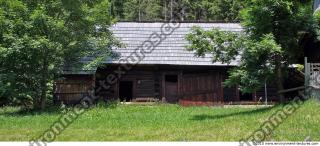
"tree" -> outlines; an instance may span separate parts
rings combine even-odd
[[[127,0],[110,0],[110,6],[111,4],[110,9],[111,15],[118,20],[123,20],[125,16],[124,15],[124,10],[125,12],[124,5],[125,4]]]
[[[176,0],[176,5],[174,5],[173,10],[174,13],[178,13],[182,16],[179,16],[184,20],[188,20],[207,21],[233,21],[238,20],[238,14],[240,10],[244,4],[244,1],[236,0]],[[170,3],[168,3],[168,7],[170,7]]]
[[[85,65],[96,65],[108,56],[110,48],[118,43],[111,34],[108,29],[112,22],[112,18],[109,13],[109,2],[105,0],[48,0],[41,1],[33,0],[0,0],[0,69],[0,95],[10,97],[11,101],[16,101],[20,104],[30,103],[37,108],[45,109],[46,100],[49,96],[51,91],[50,86],[55,78],[56,79],[62,71],[63,67],[66,63],[77,65],[82,57],[96,57],[96,59]]]
[[[182,21],[191,21],[195,20],[200,21],[213,21],[217,20],[222,21],[233,21],[238,20],[238,13],[242,8],[245,2],[242,0],[111,0],[112,4],[110,10],[113,16],[120,20],[131,21],[149,21],[170,20],[171,18],[175,19],[179,19]]]
[[[289,65],[296,62],[297,60],[304,53],[299,45],[299,41],[302,36],[303,32],[308,32],[313,31],[314,25],[310,4],[311,3],[287,0],[251,0],[241,12],[241,23],[245,30],[244,34],[239,35],[233,33],[220,31],[215,29],[207,31],[199,29],[194,29],[193,32],[188,35],[187,38],[191,43],[188,50],[196,50],[198,55],[203,55],[206,53],[212,53],[214,56],[214,61],[229,62],[234,59],[239,55],[241,56],[241,62],[240,66],[232,70],[226,84],[231,85],[239,84],[243,92],[251,92],[259,89],[267,79],[269,81],[275,78],[276,83],[278,90],[283,90],[283,80],[285,71]],[[279,95],[282,102],[284,100],[283,95]]]
[[[128,1],[124,3],[124,18],[129,21],[141,21],[160,20],[162,19],[162,15],[161,11],[163,10],[161,6],[161,1],[159,0],[128,0]]]
[[[215,1],[207,0],[203,0],[202,3],[203,7],[207,9],[207,13],[206,20],[217,20],[232,21],[239,20],[238,16],[241,9],[243,9],[244,3],[245,5],[245,0],[213,0]]]

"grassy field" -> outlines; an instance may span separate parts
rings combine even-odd
[[[56,141],[237,141],[250,135],[253,131],[257,130],[264,121],[275,112],[283,107],[283,105],[267,108],[247,108],[233,107],[229,108],[215,107],[181,107],[177,105],[155,105],[151,106],[131,105],[120,105],[112,108],[101,106],[93,108],[83,114],[69,127],[57,137]],[[58,119],[62,112],[58,110],[52,110],[44,112],[35,112],[21,113],[17,108],[8,107],[0,109],[0,141],[27,141],[32,138],[37,137],[53,123]],[[303,141],[306,137],[311,137],[312,140],[320,140],[320,104],[316,100],[311,100],[304,103],[304,105],[300,108],[280,125],[267,140]]]

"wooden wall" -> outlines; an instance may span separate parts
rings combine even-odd
[[[107,100],[119,99],[119,84],[123,81],[127,81],[132,82],[132,94],[133,98],[132,101],[137,101],[137,99],[145,99],[149,98],[161,100],[166,99],[171,103],[179,103],[183,105],[204,105],[227,104],[230,102],[240,102],[239,88],[235,87],[229,88],[223,86],[223,83],[227,77],[227,72],[228,68],[224,67],[201,67],[197,66],[193,67],[177,66],[150,66],[142,66],[136,67],[122,75],[121,78],[112,84],[108,84],[106,81],[109,75],[117,75],[116,71],[119,66],[106,66],[108,67],[98,69],[96,75],[75,75],[65,76],[65,79],[57,81],[55,85],[55,101],[58,102],[63,101],[66,103],[72,103],[80,99],[85,95],[87,95],[89,89],[95,87],[95,96],[97,96]],[[177,83],[166,81],[166,75],[177,75]],[[252,94],[257,98],[253,98],[253,102],[261,97],[264,97],[264,93],[262,90]],[[270,86],[268,89],[270,99],[275,96],[276,91]],[[109,85],[108,89],[104,88]]]
[[[268,83],[267,88],[268,103],[269,102],[277,102],[280,100],[277,97],[277,90],[275,86],[273,85],[269,85]],[[260,90],[256,91],[256,98],[257,100],[261,99],[261,102],[264,102],[265,100],[265,89],[263,88]]]
[[[240,102],[240,92],[238,87],[224,87],[223,84],[227,77],[228,68],[224,67],[204,67],[194,66],[190,67],[178,66],[142,66],[136,67],[122,76],[120,80],[111,87],[112,92],[102,92],[96,93],[106,99],[117,99],[119,95],[119,82],[124,81],[133,81],[133,99],[144,98],[153,98],[161,100],[164,98],[170,103],[175,103],[175,99],[169,99],[168,95],[168,92],[173,92],[172,88],[177,87],[177,97],[180,104],[187,105],[206,105],[221,104],[231,102]],[[103,69],[100,69],[97,74],[97,83],[101,80],[105,80],[107,75],[108,75],[118,68],[114,66]],[[177,75],[178,79],[177,85],[172,84],[165,81],[165,75]],[[259,91],[252,96],[261,96],[262,93]],[[275,94],[274,90],[270,90],[270,96]],[[253,98],[252,103],[258,98]]]
[[[121,76],[121,77],[116,83],[112,84],[111,85],[111,89],[107,90],[103,88],[98,91],[97,91],[96,95],[100,96],[105,99],[117,99],[119,96],[119,83],[123,81],[131,81],[133,84],[133,97],[136,98],[150,98],[159,97],[160,95],[160,82],[156,71],[153,70],[153,68],[143,68],[140,70],[141,69],[136,69],[126,72],[126,74]],[[97,81],[96,85],[98,89],[102,85],[99,83],[104,82],[106,83],[104,84],[110,85],[106,82],[105,82],[109,74],[114,74],[114,70],[117,68],[110,67],[112,68],[107,68],[98,70],[96,79]]]
[[[223,101],[226,102],[236,102],[240,101],[240,96],[239,98],[240,94],[239,96],[239,91],[236,86],[232,87],[224,87],[223,90],[224,97]]]
[[[180,104],[185,105],[205,105],[216,104],[220,104],[223,102],[223,98],[222,79],[219,71],[212,71],[211,73],[193,74],[183,74],[181,84],[182,84],[181,89],[181,95]]]
[[[57,103],[63,102],[63,103],[67,104],[71,104],[76,103],[82,99],[85,96],[89,95],[92,90],[94,87],[95,80],[94,79],[94,75],[69,75],[65,76],[61,79],[56,81],[54,87],[54,102]]]
[[[227,103],[230,102],[239,102],[240,100],[240,93],[238,87],[239,86],[227,87],[223,85],[223,97],[224,97],[223,101]],[[222,76],[223,81],[221,82],[225,82],[228,77],[228,72],[227,72],[228,70],[226,69],[224,70],[223,70],[221,74]]]
[[[136,67],[128,72],[119,79],[117,83],[113,84],[109,91],[105,90],[98,91],[96,94],[100,96],[105,99],[117,99],[119,96],[119,83],[122,81],[133,81],[133,100],[137,99],[148,98],[154,98],[160,100],[164,99],[170,103],[177,103],[180,101],[181,104],[221,104],[223,101],[223,88],[222,84],[223,76],[220,68],[204,67],[194,67],[186,68],[182,66],[144,66],[140,67]],[[107,76],[114,73],[113,71],[117,69],[117,66],[110,66],[103,69],[98,69],[96,77],[97,82],[95,86],[100,87],[99,82],[106,80]],[[166,77],[171,75],[176,75],[178,79],[177,83],[171,83],[166,81]],[[176,95],[177,100],[165,96],[169,96],[170,92],[177,92]]]

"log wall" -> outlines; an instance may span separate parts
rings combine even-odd
[[[132,82],[132,91],[123,91],[126,92],[132,92],[132,101],[142,100],[147,101],[142,99],[154,99],[161,100],[166,99],[170,103],[179,103],[183,105],[208,105],[225,104],[237,102],[240,102],[240,93],[237,87],[228,88],[223,86],[223,83],[227,77],[226,71],[227,73],[228,68],[220,67],[195,67],[173,66],[146,66],[136,67],[122,75],[120,79],[116,79],[112,84],[107,83],[108,76],[113,75],[117,76],[116,70],[118,66],[109,66],[109,67],[98,69],[96,75],[73,75],[65,76],[63,80],[57,81],[55,85],[55,102],[73,103],[79,101],[83,96],[88,95],[88,90],[94,87],[95,96],[108,100],[119,99],[119,95],[120,91],[119,86],[121,82]],[[271,85],[268,89],[268,95],[270,101],[276,96],[276,92]],[[260,97],[264,97],[264,93],[262,89],[253,94],[255,96],[252,102],[255,102]],[[177,76],[177,82],[165,81],[167,76]]]

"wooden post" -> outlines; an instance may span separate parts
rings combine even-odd
[[[265,79],[265,104],[268,105],[268,99],[267,86],[267,81]]]
[[[306,56],[305,59],[305,87],[308,87],[309,86],[310,78],[310,63],[308,63],[308,60]]]

